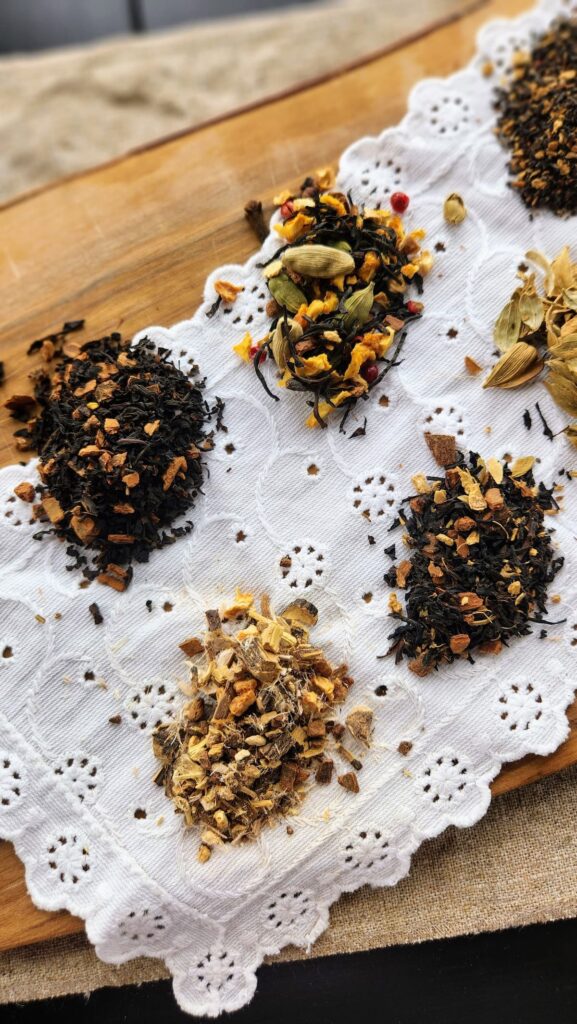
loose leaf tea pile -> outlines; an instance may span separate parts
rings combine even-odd
[[[536,42],[530,53],[516,53],[509,83],[497,92],[496,107],[498,111],[497,134],[511,150],[509,168],[512,176],[511,185],[517,190],[528,207],[547,207],[559,215],[577,212],[577,19],[555,22],[550,30]]]
[[[131,562],[147,562],[151,551],[170,543],[191,529],[191,524],[170,528],[175,519],[191,509],[203,478],[202,454],[213,446],[205,427],[211,415],[200,386],[169,361],[169,350],[157,349],[146,337],[133,347],[118,334],[82,344],[74,355],[58,355],[51,373],[46,369],[34,372],[34,396],[15,396],[26,400],[25,415],[38,410],[17,433],[20,447],[38,450],[41,500],[32,510],[36,518],[50,520],[51,531],[70,542],[67,552],[74,560],[70,568],[80,567],[84,575],[122,592],[132,577]],[[18,496],[33,502],[34,488],[27,484]],[[54,342],[48,339],[51,348],[43,354],[49,360],[55,355]],[[78,546],[95,550],[91,562]],[[55,336],[61,350],[67,331]],[[216,402],[217,423],[222,407]]]
[[[199,860],[206,861],[215,845],[252,839],[267,825],[294,809],[305,797],[308,780],[323,784],[331,782],[333,762],[326,753],[329,740],[349,767],[337,780],[344,788],[356,793],[359,788],[354,770],[362,765],[339,741],[346,729],[334,718],[335,706],[344,702],[353,680],[348,676],[346,666],[333,667],[309,640],[309,629],[317,623],[317,609],[306,600],[296,600],[278,615],[272,614],[267,597],[263,597],[260,612],[254,605],[252,595],[237,592],[236,601],[220,615],[215,611],[206,612],[209,630],[203,641],[194,636],[180,646],[188,656],[202,655],[203,667],[192,666],[191,700],[184,708],[178,721],[160,725],[153,736],[154,751],[163,764],[156,779],[183,815],[186,826],[198,825],[202,829]],[[347,719],[348,729],[356,741],[369,745],[372,714],[368,708],[356,708]],[[234,634],[223,629],[224,621],[242,616],[245,625]]]
[[[382,209],[358,209],[347,195],[330,189],[327,171],[305,181],[298,196],[286,192],[275,198],[283,219],[275,228],[286,243],[262,269],[272,300],[266,308],[273,317],[268,334],[255,344],[249,333],[234,350],[247,361],[251,361],[262,383],[269,391],[260,367],[270,353],[280,373],[279,386],[309,394],[313,410],[307,421],[307,426],[326,426],[326,417],[336,409],[347,410],[377,384],[395,362],[404,339],[406,325],[421,314],[422,303],[404,298],[411,282],[420,294],[423,277],[433,265],[430,253],[419,250],[424,231],[405,232],[399,215]],[[405,207],[409,198],[398,192]]]
[[[484,387],[515,388],[535,378],[545,369],[544,384],[558,406],[570,415],[577,416],[577,263],[572,262],[569,249],[565,247],[552,263],[540,252],[530,251],[526,255],[544,273],[540,290],[536,284],[536,275],[523,270],[518,275],[522,282],[505,305],[496,322],[494,332],[495,343],[503,354],[484,382]],[[577,423],[573,423],[565,431],[573,443],[577,443]]]
[[[555,552],[543,517],[558,510],[551,490],[533,480],[533,457],[521,458],[511,465],[470,453],[445,471],[444,479],[413,478],[418,493],[404,500],[411,512],[399,514],[412,554],[389,569],[384,578],[388,585],[405,590],[405,611],[394,593],[391,601],[392,615],[401,622],[389,638],[397,662],[408,656],[410,670],[421,676],[460,657],[473,661],[472,652],[497,654],[513,637],[530,634],[532,622],[541,622],[546,611],[547,589],[564,562]]]

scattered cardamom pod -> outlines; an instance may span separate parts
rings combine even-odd
[[[462,223],[467,215],[467,210],[464,202],[461,196],[457,193],[452,193],[445,199],[443,209],[444,219],[449,223],[454,225]]]
[[[573,334],[567,336],[550,348],[551,356],[555,359],[570,360],[577,359],[577,334]]]
[[[302,336],[303,330],[300,324],[294,320],[290,318],[286,322],[280,317],[271,338],[270,348],[277,367],[283,372],[287,366],[287,360],[290,353],[289,341],[295,342]]]
[[[282,254],[283,265],[290,271],[308,277],[328,279],[344,274],[350,273],[355,270],[355,261],[351,254],[339,248],[317,244],[304,245],[288,248]]]
[[[577,384],[567,378],[557,371],[554,371],[549,373],[544,383],[550,395],[559,407],[571,415],[577,415]]]
[[[550,373],[558,373],[571,382],[577,384],[577,360],[566,360],[554,358],[548,360],[547,365]]]
[[[521,318],[519,297],[520,289],[517,289],[513,294],[512,298],[506,303],[498,317],[494,329],[494,340],[497,347],[503,353],[507,352],[519,339],[521,328]]]
[[[344,300],[344,306],[347,311],[343,318],[343,325],[346,331],[350,331],[357,325],[361,326],[369,320],[374,299],[374,285],[371,283],[364,288],[352,293],[348,298]]]
[[[524,342],[517,342],[502,355],[484,382],[483,387],[515,388],[537,376],[542,370],[544,362],[535,347]]]
[[[292,313],[296,313],[300,306],[307,303],[305,295],[286,274],[282,273],[277,276],[270,279],[268,285],[270,291],[275,300],[281,307]]]
[[[534,287],[523,289],[519,297],[519,313],[522,324],[526,326],[530,332],[537,331],[543,322],[544,318],[544,312],[543,301],[537,294]]]

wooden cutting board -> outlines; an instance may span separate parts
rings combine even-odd
[[[0,209],[0,357],[5,363],[7,380],[0,392],[0,401],[19,391],[27,393],[27,375],[34,363],[25,355],[29,341],[61,326],[64,320],[85,317],[91,338],[119,329],[128,336],[147,324],[171,324],[190,315],[200,301],[205,275],[219,263],[244,261],[255,248],[255,241],[243,218],[244,202],[257,197],[267,205],[275,192],[298,183],[313,168],[338,160],[339,152],[361,135],[378,133],[404,116],[408,91],[422,76],[451,74],[472,56],[477,28],[490,17],[515,15],[528,8],[527,0],[481,0],[457,18],[356,66],[306,88],[150,146],[104,166],[27,195]],[[0,951],[82,930],[82,922],[66,913],[46,913],[35,908],[27,895],[22,868],[10,844],[0,843]],[[505,768],[492,787],[498,795],[577,762],[577,707],[571,709],[572,734],[551,758],[530,757]],[[0,466],[19,458],[12,443],[13,422],[0,413]]]

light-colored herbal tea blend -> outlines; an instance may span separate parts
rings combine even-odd
[[[332,188],[332,174],[325,170],[305,180],[298,195],[287,191],[274,198],[283,220],[274,227],[284,244],[262,268],[271,298],[266,309],[272,319],[268,333],[256,342],[248,332],[234,351],[253,366],[268,394],[279,399],[269,388],[260,366],[270,355],[277,367],[280,387],[305,393],[312,408],[306,425],[325,427],[328,415],[339,409],[344,419],[358,398],[365,398],[398,359],[408,324],[421,315],[423,303],[406,297],[411,284],[420,295],[424,277],[432,267],[431,253],[420,250],[425,231],[419,229],[406,234],[400,214],[409,205],[409,197],[400,192],[391,195],[391,210],[358,208],[350,197]],[[219,300],[223,300],[222,285],[229,282],[220,282]]]
[[[577,263],[572,261],[569,249],[567,245],[551,263],[541,252],[529,251],[525,257],[535,264],[543,274],[541,280],[537,282],[537,275],[526,267],[517,273],[522,285],[517,287],[499,315],[494,328],[494,340],[502,355],[486,379],[483,386],[509,389],[518,387],[535,379],[543,372],[543,383],[558,406],[570,415],[577,417]],[[564,430],[571,441],[577,444],[577,423],[572,423]]]
[[[200,827],[199,860],[208,860],[215,845],[253,840],[262,829],[299,807],[311,783],[328,784],[333,778],[334,762],[328,754],[334,752],[345,765],[337,783],[354,794],[360,790],[356,773],[363,767],[361,761],[341,741],[347,732],[361,749],[370,745],[373,712],[363,707],[353,708],[342,725],[334,715],[346,698],[353,682],[344,664],[335,668],[309,640],[309,631],[317,622],[317,609],[304,599],[296,599],[275,616],[265,595],[258,610],[250,593],[237,593],[233,604],[221,611],[207,611],[208,631],[203,639],[192,637],[179,646],[191,660],[190,701],[185,705],[178,720],[160,725],[154,732],[153,748],[162,765],[155,779],[183,816],[186,827]],[[236,624],[232,633],[225,628],[227,621]]]
[[[435,479],[419,475],[413,478],[415,493],[402,501],[409,509],[400,511],[397,524],[402,524],[410,554],[388,569],[384,581],[404,593],[404,608],[394,591],[390,599],[391,614],[400,623],[389,638],[397,662],[408,656],[410,670],[423,677],[439,666],[464,658],[473,663],[472,653],[498,654],[513,638],[531,633],[533,624],[545,623],[548,587],[563,564],[564,558],[556,553],[544,517],[558,512],[553,490],[535,482],[532,473],[534,457],[521,457],[511,464],[491,458],[486,461],[474,453],[463,454],[454,450],[453,463],[446,466],[443,478]],[[385,553],[396,560],[394,544]],[[542,627],[538,635],[543,640],[548,634]],[[448,451],[446,436],[439,448]]]

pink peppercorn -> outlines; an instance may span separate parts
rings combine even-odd
[[[391,196],[391,207],[396,213],[401,214],[405,212],[408,207],[410,201],[409,197],[406,193],[398,191],[393,193]]]
[[[252,361],[259,351],[259,346],[254,345],[249,348],[249,355]],[[266,351],[262,351],[258,360],[259,365],[265,361],[267,355]]]
[[[422,309],[422,304],[419,303],[412,300],[409,300],[406,305],[407,310],[411,315],[415,315],[420,313]]]
[[[370,385],[374,383],[379,375],[379,370],[376,364],[371,362],[366,362],[361,369],[361,375],[367,382]]]
[[[280,210],[281,216],[286,219],[291,216],[294,211],[293,201],[289,200],[281,205]]]

